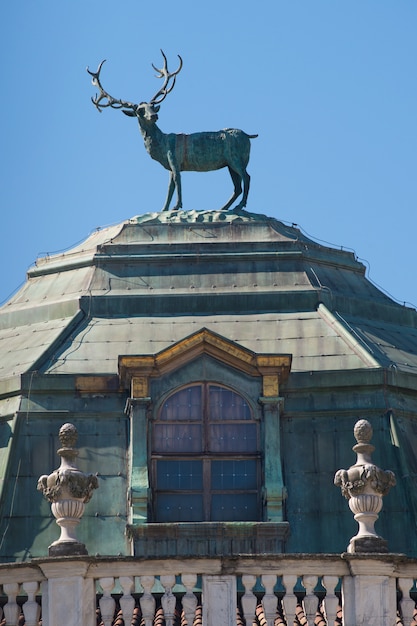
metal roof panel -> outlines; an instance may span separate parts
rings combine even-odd
[[[4,316],[4,314],[16,314],[17,311],[22,311],[27,310],[31,311],[32,315],[36,315],[35,307],[48,305],[52,303],[78,299],[80,295],[88,291],[91,278],[94,273],[94,267],[84,267],[63,272],[47,274],[30,278],[12,298],[10,301],[0,308],[0,321]]]
[[[8,378],[28,371],[41,357],[59,337],[62,332],[71,322],[75,316],[71,318],[55,319],[49,321],[36,323],[25,326],[9,329],[0,330],[0,378]]]
[[[361,318],[356,318],[352,316],[339,317],[348,324],[352,331],[356,333],[372,346],[377,357],[381,360],[383,365],[387,367],[394,366],[404,370],[417,372],[417,329],[408,327],[405,329],[403,325],[381,321],[372,321]]]
[[[118,355],[155,354],[187,336],[195,330],[205,327],[255,352],[262,353],[293,353],[293,362],[292,371],[299,371],[323,369],[355,369],[367,366],[364,362],[330,326],[326,324],[317,312],[300,314],[259,314],[235,316],[229,315],[205,316],[158,317],[150,318],[143,317],[118,319],[93,318],[72,340],[71,346],[65,348],[60,355],[56,355],[53,364],[48,365],[46,371],[57,373],[86,373],[90,372],[117,373]]]

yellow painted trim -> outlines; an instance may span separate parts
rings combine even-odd
[[[149,376],[139,376],[133,375],[131,381],[131,398],[144,398],[149,396]]]
[[[104,393],[118,390],[118,382],[116,377],[107,375],[99,376],[80,375],[75,377],[75,388],[78,393]]]
[[[263,393],[265,397],[279,396],[279,384],[285,381],[288,377],[292,359],[291,355],[257,354],[204,328],[172,345],[155,355],[119,356],[119,374],[122,386],[126,388],[131,387],[132,398],[148,397],[149,393],[149,378],[162,376],[193,360],[202,354],[207,354],[232,367],[252,376],[263,376]]]

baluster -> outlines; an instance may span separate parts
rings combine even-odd
[[[182,583],[186,590],[186,592],[182,599],[182,605],[187,626],[192,626],[194,621],[196,611],[197,603],[197,599],[195,595],[192,591],[196,584],[197,580],[197,574],[182,574]]]
[[[335,589],[340,579],[336,576],[323,576],[323,585],[326,590],[326,594],[324,602],[324,606],[325,618],[328,626],[333,626],[336,619],[339,604],[339,600],[335,593]]]
[[[286,622],[288,626],[292,626],[295,620],[295,616],[297,604],[297,599],[294,593],[294,588],[296,584],[298,576],[294,575],[283,575],[283,583],[286,590],[285,596],[283,600],[283,604]]]
[[[123,590],[123,595],[120,599],[120,605],[122,612],[123,619],[126,626],[130,626],[133,618],[133,614],[135,606],[135,600],[131,594],[134,587],[134,582],[133,577],[119,577],[119,581],[121,586]]]
[[[111,626],[113,622],[116,604],[115,600],[112,598],[111,593],[114,587],[114,578],[112,577],[99,578],[99,583],[103,590],[103,595],[99,602],[100,609],[103,623],[104,626]]]
[[[318,599],[314,593],[314,589],[317,583],[317,576],[305,575],[303,578],[303,585],[306,590],[306,595],[303,601],[303,607],[306,618],[309,626],[314,626],[314,623],[317,611],[318,605]]]
[[[175,575],[164,575],[160,577],[160,581],[165,591],[165,592],[161,599],[161,602],[164,613],[165,625],[168,626],[173,626],[173,622],[175,614],[176,599],[172,592],[172,588],[175,584]]]
[[[143,594],[140,598],[140,604],[143,618],[145,622],[145,626],[152,626],[155,612],[155,608],[156,604],[155,599],[152,595],[151,591],[154,585],[155,580],[154,576],[140,576],[140,582],[144,590]]]
[[[22,608],[25,619],[25,626],[38,626],[39,621],[40,617],[40,612],[41,608],[35,598],[37,592],[39,588],[38,582],[35,581],[23,583],[23,588],[28,597],[27,601],[24,603]]]
[[[409,578],[398,578],[398,586],[402,593],[402,598],[400,603],[401,613],[403,620],[404,626],[410,626],[411,622],[412,622],[415,609],[415,603],[410,597],[410,591],[413,587],[414,583],[413,579]]]
[[[17,626],[20,614],[20,608],[17,603],[16,600],[19,590],[19,585],[20,584],[16,583],[3,584],[3,589],[8,598],[8,603],[4,606],[5,626]]]
[[[262,599],[262,604],[266,621],[268,626],[274,626],[275,620],[277,616],[277,609],[278,599],[274,592],[274,588],[277,579],[276,575],[262,575],[261,580],[263,585],[265,589],[265,593]]]
[[[253,594],[252,590],[256,583],[256,576],[252,575],[242,575],[242,583],[245,589],[245,593],[242,597],[241,602],[246,626],[252,626],[255,619],[255,614],[257,602],[256,596]]]

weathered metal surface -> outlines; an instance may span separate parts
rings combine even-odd
[[[19,307],[23,310],[37,302],[40,306],[58,299],[62,302],[73,298],[82,293],[88,288],[91,278],[91,264],[90,267],[81,268],[74,270],[69,269],[59,274],[55,273],[36,276],[25,284],[19,292],[14,297],[8,308],[16,309]]]
[[[97,498],[86,506],[85,516],[79,530],[79,540],[88,545],[91,553],[100,553],[104,546],[114,554],[126,552],[126,541],[124,535],[124,526],[127,520],[126,483],[126,450],[127,432],[122,399],[119,405],[119,415],[115,417],[105,411],[90,411],[83,414],[75,409],[75,402],[67,395],[60,399],[68,410],[67,417],[47,411],[29,412],[17,416],[14,423],[10,425],[14,433],[9,449],[6,476],[8,489],[3,489],[0,502],[2,514],[0,521],[1,537],[0,558],[4,560],[25,559],[31,556],[47,554],[49,545],[58,532],[51,525],[55,525],[48,504],[36,490],[36,475],[48,472],[59,465],[56,453],[58,442],[56,432],[70,413],[77,425],[80,441],[79,456],[77,460],[78,467],[85,472],[97,472],[100,488],[96,494]]]
[[[170,178],[167,196],[163,211],[168,211],[175,190],[177,194],[177,202],[173,210],[182,209],[181,171],[191,171],[206,172],[228,167],[234,187],[234,192],[221,210],[228,210],[241,193],[242,199],[234,209],[239,210],[246,206],[250,183],[250,177],[246,170],[249,161],[250,141],[258,135],[250,135],[239,129],[229,128],[220,131],[185,134],[163,133],[156,124],[161,103],[174,88],[176,79],[182,67],[182,60],[179,55],[179,68],[172,73],[168,71],[166,55],[161,51],[164,61],[163,68],[158,69],[153,65],[158,74],[158,78],[163,78],[164,84],[149,101],[135,104],[124,100],[116,99],[103,89],[100,79],[100,74],[104,60],[100,64],[96,72],[86,71],[93,77],[92,83],[101,93],[91,100],[100,112],[105,108],[121,109],[127,116],[136,118],[148,153],[166,169],[170,172]]]
[[[20,374],[30,369],[40,359],[42,355],[45,355],[64,330],[70,325],[72,318],[66,319],[55,319],[14,328],[5,329],[0,331],[0,349],[1,353],[0,364],[0,378],[8,378],[17,374]]]
[[[174,557],[198,556],[237,556],[243,554],[260,554],[281,553],[289,533],[289,526],[286,522],[276,523],[236,522],[204,522],[200,523],[169,523],[140,525],[128,528],[128,533],[133,537],[135,545],[135,553],[145,557],[157,558],[166,555]]]
[[[346,453],[346,436],[342,436],[343,429],[350,420],[346,418],[335,423],[330,416],[320,417],[316,416],[313,421],[310,417],[283,419],[283,445],[284,465],[287,469],[286,474],[286,485],[289,495],[287,501],[287,513],[290,524],[291,532],[287,547],[290,552],[296,548],[306,552],[311,551],[311,545],[319,545],[322,551],[326,545],[329,552],[343,552],[344,546],[341,537],[355,528],[355,523],[351,524],[352,519],[347,519],[345,502],[341,502],[340,493],[335,494],[330,492],[331,468],[342,466]],[[290,456],[298,459],[296,464],[291,463]],[[294,493],[299,494],[296,500],[290,495]],[[329,490],[321,487],[329,483]]]
[[[287,382],[278,389],[285,402],[280,417],[282,432],[282,480],[276,478],[271,490],[283,482],[289,494],[284,506],[291,529],[286,551],[343,551],[356,526],[332,483],[335,470],[351,465],[352,427],[359,416],[372,421],[380,464],[407,478],[388,497],[379,523],[393,550],[417,554],[417,548],[409,545],[417,516],[416,458],[417,370],[417,316],[415,311],[394,304],[366,280],[363,267],[351,253],[322,247],[293,229],[261,215],[179,212],[175,215],[150,214],[95,233],[74,250],[38,262],[25,286],[0,311],[0,407],[0,518],[1,558],[10,560],[44,555],[56,534],[48,507],[36,490],[37,477],[57,466],[55,433],[64,422],[73,421],[80,432],[80,468],[86,472],[99,471],[100,489],[87,508],[79,536],[91,552],[129,553],[124,532],[128,518],[129,426],[124,411],[129,390],[119,386],[118,357],[154,356],[204,328],[253,354],[292,354],[292,368]],[[243,391],[260,420],[261,380],[203,353],[200,358],[168,371],[163,382],[156,376],[145,386],[153,401],[150,411],[156,410],[169,390],[207,377]],[[394,437],[387,414],[388,408],[403,420]],[[144,433],[138,444],[143,458],[147,459]]]
[[[64,268],[70,267],[79,268],[91,264],[98,247],[118,236],[123,229],[125,224],[131,222],[129,221],[114,225],[96,229],[83,241],[69,250],[65,252],[50,255],[38,258],[34,266],[29,269],[28,274],[28,278],[33,277]]]
[[[320,317],[317,313],[299,313],[295,314],[269,314],[201,316],[197,318],[182,316],[174,318],[162,317],[147,318],[143,317],[111,320],[95,318],[72,339],[72,344],[60,354],[55,354],[54,363],[47,369],[56,373],[69,373],[98,371],[112,373],[117,372],[117,360],[120,355],[155,354],[187,336],[193,331],[205,327],[216,333],[233,341],[252,351],[262,353],[289,353],[293,355],[292,371],[326,369],[337,369],[337,364],[344,369],[353,369],[367,366],[364,362]]]
[[[385,367],[389,367],[393,365],[400,368],[405,371],[417,372],[417,329],[413,328],[408,328],[405,334],[404,328],[401,324],[382,321],[372,321],[368,319],[345,316],[344,317],[349,327],[359,336],[363,337],[365,343],[370,346],[374,353],[375,358]]]
[[[327,487],[332,479],[332,468],[352,465],[352,429],[359,416],[368,419],[374,427],[375,462],[394,471],[399,476],[404,476],[386,499],[388,511],[382,513],[376,527],[380,535],[389,537],[390,551],[417,554],[417,544],[410,542],[417,513],[417,486],[415,482],[417,431],[415,415],[417,407],[416,380],[412,385],[409,375],[399,372],[373,369],[353,372],[339,371],[323,373],[317,372],[294,374],[284,392],[285,412],[282,420],[283,462],[288,493],[287,513],[291,528],[291,534],[287,547],[289,551],[301,546],[307,551],[312,543],[335,552],[343,551],[346,547],[340,538],[351,537],[356,531],[356,524],[343,509],[345,504],[342,498],[330,493]],[[403,416],[400,437],[396,443],[391,427],[391,414]],[[291,494],[299,494],[294,499]]]

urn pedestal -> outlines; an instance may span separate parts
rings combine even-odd
[[[51,503],[51,509],[57,523],[61,529],[60,537],[49,546],[49,556],[84,555],[88,554],[85,544],[79,542],[76,536],[76,528],[84,512],[85,504],[91,499],[93,491],[98,487],[97,477],[91,474],[87,475],[80,471],[74,464],[75,459],[78,455],[78,451],[74,448],[78,434],[75,426],[70,424],[64,424],[59,431],[59,436],[61,447],[57,452],[61,459],[61,466],[48,476],[44,475],[39,478],[38,488]]]
[[[354,514],[354,518],[358,523],[359,527],[357,535],[351,538],[347,551],[351,553],[360,552],[388,552],[388,546],[387,541],[378,535],[374,529],[374,525],[378,518],[378,515],[382,508],[382,496],[374,494],[362,494],[355,496],[351,496],[348,503],[351,510]]]
[[[340,486],[342,493],[348,501],[351,510],[359,526],[358,533],[351,540],[346,550],[350,553],[381,553],[388,552],[388,546],[386,541],[376,533],[374,526],[382,507],[382,497],[388,493],[391,487],[395,485],[395,475],[390,471],[384,471],[372,463],[371,455],[375,448],[370,442],[373,433],[371,425],[367,420],[360,420],[355,424],[354,433],[357,443],[352,450],[357,453],[357,462],[347,470],[340,470],[336,472],[334,482],[336,486]]]

